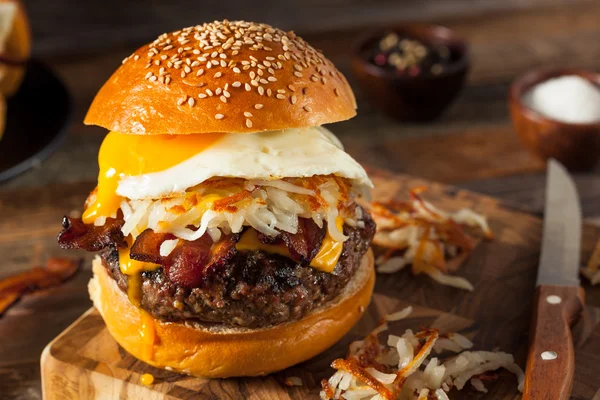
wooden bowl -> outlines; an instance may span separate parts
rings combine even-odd
[[[509,93],[509,107],[514,127],[526,148],[533,154],[543,160],[554,158],[571,170],[590,170],[596,165],[600,155],[600,123],[569,123],[561,122],[545,116],[526,106],[522,101],[523,95],[535,85],[546,80],[564,75],[578,75],[590,81],[600,87],[600,74],[582,70],[565,68],[566,69],[542,70],[532,71],[518,78],[511,86]]]
[[[360,38],[355,45],[352,58],[352,69],[358,80],[362,90],[370,100],[388,115],[398,120],[405,121],[429,121],[439,116],[455,98],[464,84],[469,67],[468,47],[466,42],[449,29],[441,26],[424,24],[415,24],[406,26],[380,30],[369,33]],[[376,46],[378,41],[388,32],[394,32],[401,36],[405,35],[430,45],[444,45],[452,52],[454,61],[446,67],[444,71],[438,75],[428,74],[420,74],[416,76],[400,75],[395,72],[375,65],[368,60],[365,54],[371,46]]]

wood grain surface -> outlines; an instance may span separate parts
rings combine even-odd
[[[575,354],[571,330],[572,325],[578,321],[583,310],[585,293],[582,288],[575,286],[564,286],[540,285],[536,289],[533,305],[533,312],[530,329],[529,346],[523,395],[523,400],[531,400],[547,398],[555,398],[559,400],[565,400],[569,398],[572,388],[575,366]],[[558,302],[551,301],[551,297],[558,298]]]
[[[349,152],[362,163],[449,183],[499,198],[504,209],[526,211],[538,217],[542,215],[545,178],[542,164],[528,155],[519,142],[509,121],[506,99],[508,86],[514,78],[530,69],[545,66],[577,66],[600,71],[600,48],[597,43],[600,32],[600,3],[593,0],[521,0],[373,1],[337,0],[331,3],[317,1],[253,2],[251,8],[241,1],[218,4],[185,0],[178,2],[141,1],[115,2],[24,0],[31,17],[34,36],[34,54],[50,65],[64,81],[72,93],[75,109],[68,137],[63,147],[46,162],[0,187],[0,277],[41,264],[50,256],[65,255],[55,244],[55,236],[60,228],[60,219],[66,212],[79,211],[97,176],[97,150],[106,132],[100,128],[84,126],[81,121],[96,91],[134,47],[165,31],[201,21],[225,16],[261,20],[289,29],[294,29],[326,54],[350,78],[359,102],[358,118],[329,127],[341,138]],[[365,100],[349,70],[349,54],[353,41],[367,29],[415,20],[443,23],[456,30],[470,42],[473,63],[467,85],[456,101],[438,121],[428,124],[399,124],[385,117]],[[85,286],[91,274],[88,267],[62,287],[27,296],[0,320],[0,343],[0,397],[10,399],[41,399],[39,356],[44,346],[90,306]],[[597,367],[600,363],[600,330],[582,326],[591,339],[579,344],[574,399],[600,398]],[[596,172],[575,175],[586,221],[600,225],[600,175]],[[587,287],[587,304],[600,306],[600,289]],[[594,228],[586,227],[584,249],[592,249],[596,235]],[[427,295],[408,285],[407,290],[413,300],[423,300]],[[483,318],[494,318],[494,310],[479,310]],[[513,283],[522,278],[507,273],[504,278]],[[461,302],[459,311],[477,314]],[[70,254],[90,260],[90,256],[82,252]],[[533,252],[527,256],[530,263],[538,256]],[[416,282],[427,283],[420,277]]]
[[[417,311],[409,319],[398,324],[397,329],[418,329],[422,326],[439,326],[443,331],[456,330],[472,338],[476,349],[500,349],[514,354],[518,363],[524,368],[527,349],[527,338],[540,246],[541,220],[528,214],[506,208],[496,199],[417,179],[372,169],[375,186],[374,200],[405,199],[409,188],[425,184],[429,186],[425,197],[444,209],[454,210],[467,206],[487,216],[497,239],[482,242],[457,272],[475,285],[475,291],[471,293],[439,285],[424,276],[413,277],[406,271],[391,275],[378,275],[373,302],[356,328],[334,347],[321,355],[300,365],[264,378],[217,380],[208,380],[184,376],[150,367],[128,355],[111,338],[95,310],[88,312],[45,350],[42,367],[44,386],[49,398],[75,398],[92,394],[140,396],[159,399],[154,390],[177,399],[200,398],[218,398],[295,399],[318,398],[320,380],[333,372],[327,365],[334,359],[344,355],[350,342],[366,334],[383,315],[408,304],[416,306]],[[577,350],[577,361],[573,397],[587,398],[593,396],[595,383],[586,379],[585,368],[594,369],[599,356]],[[518,397],[515,377],[501,372],[499,381],[488,384],[490,391],[487,395],[471,391],[455,394],[455,398],[478,398],[511,399]],[[586,321],[592,330],[581,327],[575,337],[578,342],[583,337],[600,347],[600,340],[591,336],[600,334],[596,309],[590,306]],[[586,261],[590,256],[596,241],[600,238],[600,229],[587,226],[584,233],[582,260]],[[156,377],[156,382],[150,389],[138,383],[141,373],[150,373]],[[288,376],[300,376],[305,384],[300,387],[287,387],[282,383]]]

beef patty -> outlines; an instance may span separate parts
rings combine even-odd
[[[165,321],[178,321],[191,320],[235,326],[252,327],[262,327],[299,319],[320,305],[335,298],[346,285],[360,264],[361,259],[368,249],[375,231],[375,224],[366,211],[363,215],[364,228],[344,226],[344,234],[349,238],[344,242],[342,254],[332,274],[323,272],[283,256],[257,251],[239,251],[224,265],[206,272],[202,285],[190,289],[178,285],[167,278],[162,267],[155,270],[142,272],[141,307],[158,319]],[[117,251],[108,247],[101,254],[104,265],[121,290],[127,292],[127,277],[120,271]]]

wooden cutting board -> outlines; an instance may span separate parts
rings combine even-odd
[[[378,275],[373,300],[363,318],[346,337],[326,352],[302,364],[263,378],[248,378],[217,380],[200,379],[153,368],[127,354],[110,336],[99,314],[93,309],[89,310],[45,348],[42,358],[42,383],[46,399],[114,398],[175,399],[317,399],[321,380],[330,376],[334,371],[328,366],[333,359],[344,356],[350,342],[364,336],[374,327],[381,316],[411,304],[416,309],[409,318],[394,324],[390,331],[398,333],[410,328],[416,330],[423,326],[432,326],[444,331],[455,331],[463,333],[474,341],[476,349],[497,349],[514,354],[517,362],[524,368],[527,345],[527,335],[539,253],[542,222],[539,218],[505,206],[495,199],[405,176],[399,176],[380,171],[371,171],[376,188],[374,195],[375,200],[405,199],[409,188],[425,184],[430,187],[424,196],[441,208],[451,210],[468,207],[487,216],[496,238],[481,243],[457,272],[476,286],[473,293],[439,285],[425,276],[412,277],[408,270],[391,275]],[[597,378],[600,347],[600,311],[588,306],[585,322],[580,324],[575,335],[577,343],[576,368],[573,398],[592,398],[600,385]],[[498,381],[486,383],[490,393],[482,394],[466,388],[462,392],[452,391],[451,398],[513,399],[521,397],[516,389],[516,379],[508,373],[501,373]],[[600,230],[586,225],[583,236],[582,260],[587,262],[600,236]],[[156,378],[152,386],[140,385],[139,380],[142,373],[150,373]],[[290,387],[285,384],[286,377],[301,377],[303,385]]]

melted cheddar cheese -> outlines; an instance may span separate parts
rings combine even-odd
[[[154,346],[156,335],[153,317],[147,312],[140,307],[142,292],[142,278],[141,273],[144,271],[151,271],[161,266],[158,265],[139,261],[131,259],[129,254],[130,250],[129,246],[128,248],[119,250],[119,259],[120,269],[123,274],[127,276],[127,294],[131,303],[139,309],[141,317],[141,324],[139,328],[139,332],[140,340],[144,347],[145,356],[149,359],[153,359]],[[131,239],[128,237],[128,244],[131,245]]]
[[[84,223],[91,224],[100,216],[110,217],[115,215],[120,206],[122,199],[116,192],[120,178],[127,176],[132,176],[162,171],[174,166],[201,152],[222,138],[226,134],[220,133],[213,133],[193,135],[132,135],[109,132],[102,143],[98,157],[99,169],[98,186],[95,200],[87,208],[82,217]]]
[[[286,257],[291,258],[291,256],[286,246],[282,244],[265,244],[259,241],[257,231],[253,229],[248,229],[242,236],[236,245],[236,250],[241,251],[250,251],[259,250],[268,253],[281,255]]]
[[[318,252],[309,265],[314,268],[326,272],[331,273],[337,264],[341,255],[343,247],[343,242],[335,241],[327,232],[325,237]],[[252,229],[248,229],[242,236],[236,245],[237,251],[249,251],[258,250],[273,254],[281,255],[290,258],[292,258],[287,248],[284,244],[265,244],[259,241],[256,230]],[[342,230],[343,226],[343,218],[337,217],[336,222],[338,229]]]
[[[340,258],[343,247],[343,242],[334,240],[327,232],[319,251],[310,264],[310,266],[317,269],[325,272],[332,273]],[[339,230],[343,232],[343,219],[340,217],[336,217],[336,225]]]

